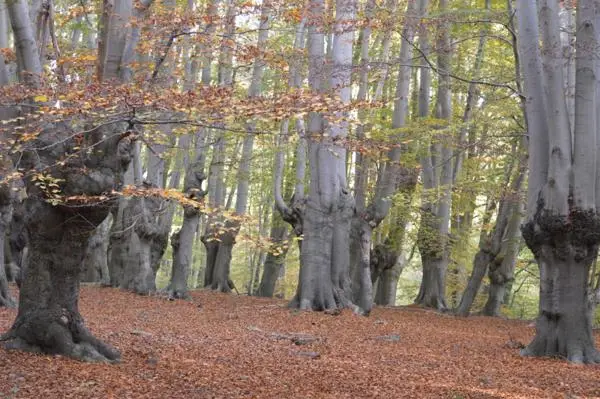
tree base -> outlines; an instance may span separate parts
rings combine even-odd
[[[169,290],[167,291],[168,295],[168,299],[171,300],[189,300],[191,297],[187,291],[179,290]]]
[[[535,338],[528,346],[521,350],[521,355],[531,357],[548,357],[564,359],[577,364],[600,364],[600,353],[594,346],[593,338],[591,331],[579,331],[560,322],[560,318],[557,320],[551,319],[543,314],[537,321],[537,330]]]
[[[67,356],[79,360],[89,362],[102,362],[115,363],[120,361],[120,353],[109,345],[94,337],[84,325],[79,315],[73,315],[69,316],[66,312],[60,315],[50,314],[44,311],[19,317],[11,329],[1,338],[4,348],[11,350],[20,350],[29,352]]]

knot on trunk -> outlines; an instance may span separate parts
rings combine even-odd
[[[585,210],[573,208],[568,216],[554,214],[546,210],[539,211],[534,218],[522,226],[523,237],[526,243],[532,250],[534,254],[538,254],[542,246],[547,245],[553,249],[556,256],[563,260],[572,256],[576,262],[595,256],[596,249],[600,241],[600,219],[594,210]]]

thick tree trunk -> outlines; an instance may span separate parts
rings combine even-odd
[[[96,283],[99,282],[105,285],[110,285],[110,278],[108,266],[108,247],[110,228],[112,221],[112,217],[110,214],[94,231],[90,238],[86,249],[82,267],[82,273],[80,281]]]
[[[349,222],[349,212],[340,212],[339,216],[332,210],[328,212],[319,204],[315,204],[309,198],[305,206],[303,227],[304,237],[301,252],[301,264],[299,282],[296,295],[290,304],[291,307],[296,307],[307,310],[333,310],[338,308],[353,307],[351,300],[352,295],[348,270],[342,259],[334,266],[331,258],[344,257],[343,251],[349,251],[347,240],[343,246],[344,235],[341,231],[335,232],[337,219],[342,225]]]
[[[600,363],[600,355],[595,348],[589,309],[590,305],[588,293],[588,277],[591,264],[594,260],[595,251],[583,245],[585,240],[572,241],[563,231],[546,231],[536,234],[532,231],[532,222],[525,225],[523,233],[528,245],[533,243],[540,270],[540,313],[537,320],[535,339],[521,352],[528,356],[552,356],[564,358],[577,363]],[[597,232],[588,230],[587,234],[594,236]],[[549,216],[546,222],[553,222]],[[546,242],[539,241],[544,238]]]
[[[447,160],[452,159],[452,150],[448,143],[439,142],[429,145],[429,153],[420,158],[424,191],[423,195],[420,226],[418,236],[418,247],[421,254],[423,274],[420,288],[415,303],[423,306],[430,307],[440,310],[446,310],[447,306],[445,300],[445,280],[447,268],[449,261],[448,240],[451,199],[451,190],[453,179],[453,165],[449,162],[441,162],[441,168],[437,163],[441,160]],[[438,28],[438,79],[436,113],[436,118],[450,120],[451,116],[450,67],[450,55],[451,47],[449,39],[449,22],[444,20]],[[430,72],[426,62],[422,61],[423,67],[420,71],[420,78],[418,116],[422,118],[429,116],[429,99],[431,84]],[[422,28],[419,35],[420,51],[425,55],[429,54],[429,42],[427,30]],[[440,13],[445,13],[448,1],[440,0],[439,7]],[[424,14],[427,1],[421,1],[420,10]],[[432,199],[431,193],[437,193]]]
[[[81,264],[85,255],[87,238],[92,234],[89,223],[100,223],[102,215],[93,215],[102,211],[86,212],[84,219],[80,207],[75,211],[54,207],[38,199],[27,199],[27,207],[30,220],[28,231],[30,246],[30,262],[20,294],[19,311],[16,319],[11,329],[3,338],[8,349],[19,349],[38,352],[62,354],[87,361],[113,361],[118,359],[119,355],[117,351],[93,337],[84,325],[83,320],[78,310],[79,278]]]
[[[523,64],[529,141],[529,174],[527,218],[522,230],[524,240],[533,253],[540,268],[540,303],[535,336],[532,342],[521,352],[525,355],[561,357],[577,363],[600,363],[600,356],[594,346],[588,290],[589,270],[598,253],[600,221],[597,216],[600,205],[600,178],[598,156],[600,139],[596,115],[600,106],[600,92],[598,88],[598,75],[600,67],[594,54],[586,49],[598,47],[598,7],[593,1],[582,0],[577,3],[576,52],[576,78],[574,135],[571,131],[565,98],[558,14],[559,4],[554,0],[540,0],[539,10],[533,2],[518,2],[519,54]],[[543,33],[540,37],[538,25]]]
[[[117,267],[116,273],[111,272],[111,285],[130,290],[143,295],[148,294],[156,290],[155,280],[157,269],[153,268],[153,257],[152,245],[158,232],[154,223],[154,217],[163,200],[147,197],[134,197],[126,200],[127,204],[123,210],[123,215],[121,219],[122,224],[114,226],[112,234],[113,243],[111,245],[111,264]]]
[[[350,271],[352,278],[353,300],[357,305],[363,309],[370,309],[373,301],[373,285],[376,280],[373,276],[373,271],[372,269],[373,263],[370,258],[371,254],[371,247],[373,228],[373,224],[361,217],[356,217],[356,212],[352,220],[351,231],[350,236],[351,240],[350,253]]]
[[[52,205],[46,201],[45,195],[35,183],[28,179],[26,183],[28,195],[26,202],[26,222],[29,246],[29,262],[20,292],[19,311],[14,324],[3,338],[6,348],[65,355],[88,361],[115,361],[120,357],[118,352],[97,339],[86,329],[78,309],[78,295],[81,267],[88,241],[94,230],[107,216],[109,208],[88,203],[64,203]],[[61,192],[67,197],[77,195],[99,196],[109,194],[113,189],[118,189],[124,170],[129,162],[132,145],[132,136],[118,134],[121,126],[104,127],[93,131],[86,135],[89,150],[83,149],[81,157],[71,157],[65,165],[58,167],[56,160],[75,146],[72,131],[62,125],[48,127],[33,143],[34,151],[26,151],[21,161],[22,166],[32,170],[44,170],[59,181]],[[89,171],[83,175],[82,170]]]
[[[133,14],[133,2],[130,0],[120,0],[112,1],[104,0],[103,5],[103,11],[100,17],[99,26],[98,60],[97,67],[97,76],[100,81],[104,80],[119,79],[123,73],[127,70],[127,63],[130,59],[123,59],[129,32],[128,25]],[[136,38],[135,35],[129,35],[130,42]]]
[[[443,311],[447,309],[447,305],[445,301],[445,282],[447,266],[447,260],[436,256],[422,255],[423,276],[419,292],[415,301],[419,305]]]

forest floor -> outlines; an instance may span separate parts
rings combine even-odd
[[[535,330],[525,322],[479,317],[464,319],[411,307],[399,308],[375,308],[370,317],[357,316],[348,311],[337,315],[293,311],[286,308],[286,301],[194,291],[191,301],[168,301],[158,296],[144,297],[114,289],[88,286],[82,288],[80,307],[90,329],[100,338],[118,347],[123,354],[120,364],[87,364],[64,358],[0,350],[0,398],[387,398],[557,398],[600,397],[600,366],[580,366],[553,359],[521,358],[516,345],[529,342]],[[0,314],[0,331],[9,328],[16,314],[15,310],[1,309]],[[600,335],[595,336],[600,345]]]

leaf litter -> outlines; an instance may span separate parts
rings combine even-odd
[[[0,397],[5,398],[450,398],[600,398],[600,366],[583,366],[570,364],[562,360],[522,358],[519,354],[520,343],[528,343],[535,332],[526,322],[482,317],[456,318],[414,308],[375,308],[370,317],[363,317],[344,310],[337,318],[321,313],[289,311],[285,301],[223,294],[201,291],[193,292],[191,301],[168,301],[156,296],[144,297],[116,289],[86,286],[81,289],[80,308],[88,326],[95,335],[120,349],[122,354],[121,362],[115,365],[83,363],[59,356],[46,356],[0,349]],[[0,309],[0,327],[4,332],[9,328],[16,314],[15,309]],[[596,333],[596,341],[600,347],[600,334]]]

